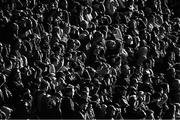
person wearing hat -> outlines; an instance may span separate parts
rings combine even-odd
[[[127,88],[130,84],[130,82],[131,70],[128,64],[125,64],[121,66],[121,75],[117,77],[117,80],[115,84],[118,85],[123,86]]]
[[[31,93],[29,89],[22,89],[20,92],[19,96],[20,96],[13,105],[15,109],[13,110],[11,118],[14,119],[14,118],[19,119],[23,119],[21,118],[25,119],[26,117],[26,119],[30,117],[30,112],[32,105],[31,107],[32,103],[32,98]]]
[[[124,117],[126,119],[145,119],[146,117],[146,113],[144,112],[145,111],[139,108],[138,107],[138,103],[139,105],[138,100],[136,95],[133,95],[129,97],[129,102],[128,100],[129,105],[126,109],[126,113]]]
[[[143,110],[145,111],[146,115],[146,119],[154,119],[154,111],[150,109],[149,110],[148,104],[150,103],[150,99],[151,93],[147,92],[145,92],[144,95],[143,102],[140,103],[139,107]],[[142,95],[143,92],[142,91],[138,94],[141,94],[138,96]]]
[[[62,119],[74,119],[75,115],[75,103],[73,99],[75,91],[75,90],[74,86],[69,84],[64,90],[62,90],[63,95],[64,97],[61,102],[61,109],[62,115]]]
[[[163,107],[158,105],[160,104],[159,103],[161,99],[162,95],[160,93],[156,92],[155,93],[151,95],[151,99],[149,104],[148,105],[149,109],[153,110],[154,111],[154,115],[155,119],[157,119],[161,118],[162,113],[163,109]]]
[[[138,48],[137,55],[138,53],[137,65],[142,65],[143,63],[147,58],[148,51],[148,47],[146,41],[145,40],[141,40],[141,43],[139,40],[140,44],[139,49]]]
[[[101,101],[99,95],[100,94],[94,94],[92,95],[91,96],[91,100],[90,98],[92,106],[92,107],[94,111],[95,117],[97,119],[103,119],[104,117],[104,116],[103,112],[104,114],[103,109],[101,103]]]
[[[14,111],[12,109],[6,106],[2,106],[0,110],[5,113],[6,118],[4,119],[10,119],[11,117],[11,113]]]
[[[55,107],[55,102],[54,102],[52,98],[51,100],[51,95],[47,93],[50,87],[50,85],[48,81],[46,81],[43,79],[42,81],[41,79],[40,87],[41,88],[37,91],[35,93],[32,105],[32,116],[35,118],[45,119],[50,118],[52,117],[50,111],[51,111],[51,107],[52,109],[54,105]]]
[[[104,54],[105,50],[104,46],[98,45],[97,44],[97,40],[96,43],[92,43],[94,44],[90,49],[87,54],[87,58],[85,64],[90,66],[94,67],[94,63],[97,62],[102,62],[107,60],[104,58]],[[100,45],[102,42],[99,41]]]
[[[105,3],[104,4],[106,9],[106,13],[110,15],[111,16],[113,16],[114,12],[115,13],[119,6],[119,4],[117,0],[105,0]]]
[[[94,95],[95,94],[99,94],[100,91],[99,91],[102,84],[98,78],[94,78],[92,81],[91,91],[90,92],[90,96]]]
[[[127,90],[126,86],[116,85],[114,89],[112,101],[114,103],[116,103],[120,105],[122,111],[122,115],[126,113],[125,112],[128,105],[129,107],[127,96]]]
[[[6,98],[6,94],[2,93],[5,91],[2,89],[4,85],[6,82],[6,76],[2,74],[0,74],[0,105],[2,105],[7,102],[9,101],[4,101],[8,99],[4,99]]]
[[[121,42],[117,40],[107,40],[106,43],[106,48],[105,57],[107,61],[110,65],[116,65],[116,62],[117,64],[119,60],[120,62],[119,56],[119,52],[121,48]]]
[[[70,24],[73,25],[79,26],[80,18],[80,16],[82,12],[81,13],[82,8],[80,3],[76,1],[77,2],[73,2],[73,5],[71,9],[70,10],[71,13]],[[72,4],[72,3],[71,2],[71,4]]]
[[[108,105],[106,109],[106,114],[104,119],[109,119],[114,120],[116,116],[115,117],[116,113],[116,107],[115,109],[114,105]]]
[[[151,77],[150,73],[145,73],[142,77],[142,83],[141,81],[138,85],[138,90],[142,90],[141,91],[153,93],[154,91],[154,87],[152,83],[152,79],[151,81],[152,77],[151,79],[152,75]]]
[[[89,104],[88,100],[81,97],[80,97],[78,101],[77,100],[78,108],[75,109],[75,114],[74,118],[77,119],[84,119],[84,120],[88,119],[89,115],[87,111],[88,106]]]

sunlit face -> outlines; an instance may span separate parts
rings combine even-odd
[[[75,94],[75,90],[76,89],[72,88],[72,98]]]
[[[125,67],[124,71],[123,69],[123,74],[128,75],[129,75],[131,71],[129,67]]]
[[[111,115],[114,116],[115,116],[116,112],[114,109],[111,111]]]
[[[131,12],[133,11],[127,11],[123,13],[126,15],[126,16],[131,18],[133,13]]]
[[[150,103],[150,95],[148,95],[150,94],[146,95],[145,100],[147,105],[148,104]]]
[[[88,106],[88,103],[83,103],[82,105],[81,103],[81,108],[82,110],[86,110]]]
[[[85,92],[87,93],[83,93],[82,97],[87,100],[89,97],[89,92]]]
[[[100,54],[100,52],[99,48],[95,48],[93,52],[95,54],[93,55],[97,55],[96,56]]]
[[[17,80],[21,80],[21,73],[19,69],[17,69],[15,76],[15,77]]]
[[[171,68],[169,75],[172,75],[170,76],[174,77],[176,76],[176,72],[174,68],[172,70]]]

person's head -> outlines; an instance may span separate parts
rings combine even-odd
[[[169,75],[174,78],[175,78],[176,74],[176,72],[175,68],[170,68],[168,71],[168,75]]]
[[[6,76],[4,74],[0,74],[0,87],[3,86],[6,81]]]
[[[23,94],[23,99],[26,100],[30,100],[28,101],[32,100],[31,91],[28,89],[26,89]]]
[[[89,101],[87,99],[81,98],[78,100],[78,102],[80,109],[84,111],[85,110],[89,107],[88,106]]]
[[[168,115],[173,119],[177,119],[175,118],[177,113],[176,114],[176,110],[178,110],[178,107],[175,106],[177,105],[171,104],[167,107],[169,107],[170,114]]]
[[[143,82],[146,83],[152,83],[152,81],[151,76],[152,78],[150,71],[145,71],[143,75]]]
[[[19,33],[19,25],[17,23],[14,23],[10,26],[12,30],[12,32],[16,35],[20,34]]]
[[[155,93],[151,95],[151,101],[159,102],[161,98],[161,94],[159,92],[155,92]]]
[[[22,44],[22,40],[19,38],[17,38],[15,42],[15,46],[14,44],[15,48],[15,50],[17,50],[21,49]]]
[[[138,100],[136,95],[133,95],[129,97],[129,101],[128,102],[131,107],[137,107],[138,104]]]
[[[106,104],[102,104],[101,107],[104,114],[106,114],[107,105]]]
[[[19,68],[14,68],[11,74],[12,74],[13,78],[18,81],[19,80],[21,80],[21,72]]]
[[[144,102],[145,100],[145,96],[146,98],[144,91],[139,91],[137,95],[138,95],[138,98],[139,102]]]
[[[41,90],[45,92],[47,92],[49,90],[50,86],[49,82],[44,80],[41,80],[40,87]]]
[[[14,110],[6,106],[2,106],[0,111],[4,113],[6,118],[4,119],[10,119],[11,117],[11,115],[13,111]]]
[[[95,94],[91,95],[90,99],[91,97],[91,102],[100,103],[100,98],[98,94]]]
[[[128,8],[127,8],[124,13],[124,14],[127,18],[131,18],[133,14],[133,11]]]
[[[94,39],[98,41],[103,39],[104,37],[104,36],[100,31],[96,31],[93,36]]]
[[[114,117],[116,113],[116,108],[112,105],[108,105],[106,109],[106,115],[109,117]]]
[[[65,96],[69,96],[69,97],[73,98],[74,94],[75,94],[75,90],[74,86],[69,84],[66,88],[65,87],[64,94]]]
[[[80,93],[81,97],[88,100],[89,98],[89,94],[90,90],[89,87],[85,86],[87,87],[83,87],[80,89]]]
[[[134,76],[132,77],[131,77],[130,81],[130,85],[135,87],[138,86],[138,81],[139,83],[138,79],[139,80],[138,76]]]
[[[116,46],[116,42],[113,40],[107,40],[106,42],[106,46],[110,49],[112,49]]]
[[[92,79],[93,77],[94,79],[94,77],[96,73],[96,71],[93,67],[87,66],[86,68],[88,71]]]
[[[152,93],[148,92],[144,95],[146,95],[145,99],[145,103],[148,104],[150,103],[151,98],[151,94]]]
[[[122,74],[127,75],[129,75],[131,71],[130,67],[128,67],[130,66],[126,64],[122,66]]]
[[[115,93],[122,96],[126,96],[127,92],[127,88],[124,86],[119,86],[115,87]]]
[[[134,95],[138,94],[137,93],[137,87],[135,85],[131,85],[129,89],[128,87],[128,94],[129,96]],[[137,85],[138,85],[138,84],[137,83]]]
[[[146,61],[145,59],[143,63],[144,65],[145,70],[146,68],[150,68],[151,60],[150,59],[146,59]]]
[[[0,43],[0,50],[1,54],[3,50],[3,45],[4,44]]]
[[[68,4],[67,0],[60,0],[59,7],[64,10],[67,10],[68,8]]]
[[[99,80],[98,78],[94,78],[92,82],[93,82],[93,85],[94,89],[99,89],[101,84],[102,84]]]
[[[97,56],[99,55],[102,48],[101,46],[97,45],[93,51],[93,53],[96,57]]]

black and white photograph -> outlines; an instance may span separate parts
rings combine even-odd
[[[0,118],[5,120],[14,119],[36,120],[46,119],[69,120],[77,119],[78,120],[161,120],[176,120],[180,119],[180,0],[0,0]]]

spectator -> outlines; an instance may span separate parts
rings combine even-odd
[[[171,4],[178,4],[178,2],[163,0],[66,0],[24,0],[14,0],[10,1],[4,0],[0,0],[0,35],[1,39],[0,44],[0,117],[3,119],[19,118],[26,119],[37,118],[72,119],[76,118],[87,119],[124,119],[128,118],[141,119],[161,119],[166,118],[173,119],[178,118],[178,105],[180,96],[179,89],[179,32],[180,34],[179,26],[180,20],[175,14]]]
[[[75,114],[75,112],[76,112],[74,107],[75,105],[73,104],[75,104],[73,100],[74,92],[75,89],[74,88],[72,85],[67,86],[64,90],[63,93],[64,98],[62,100],[61,105],[62,115],[62,119],[67,119],[74,118]]]

